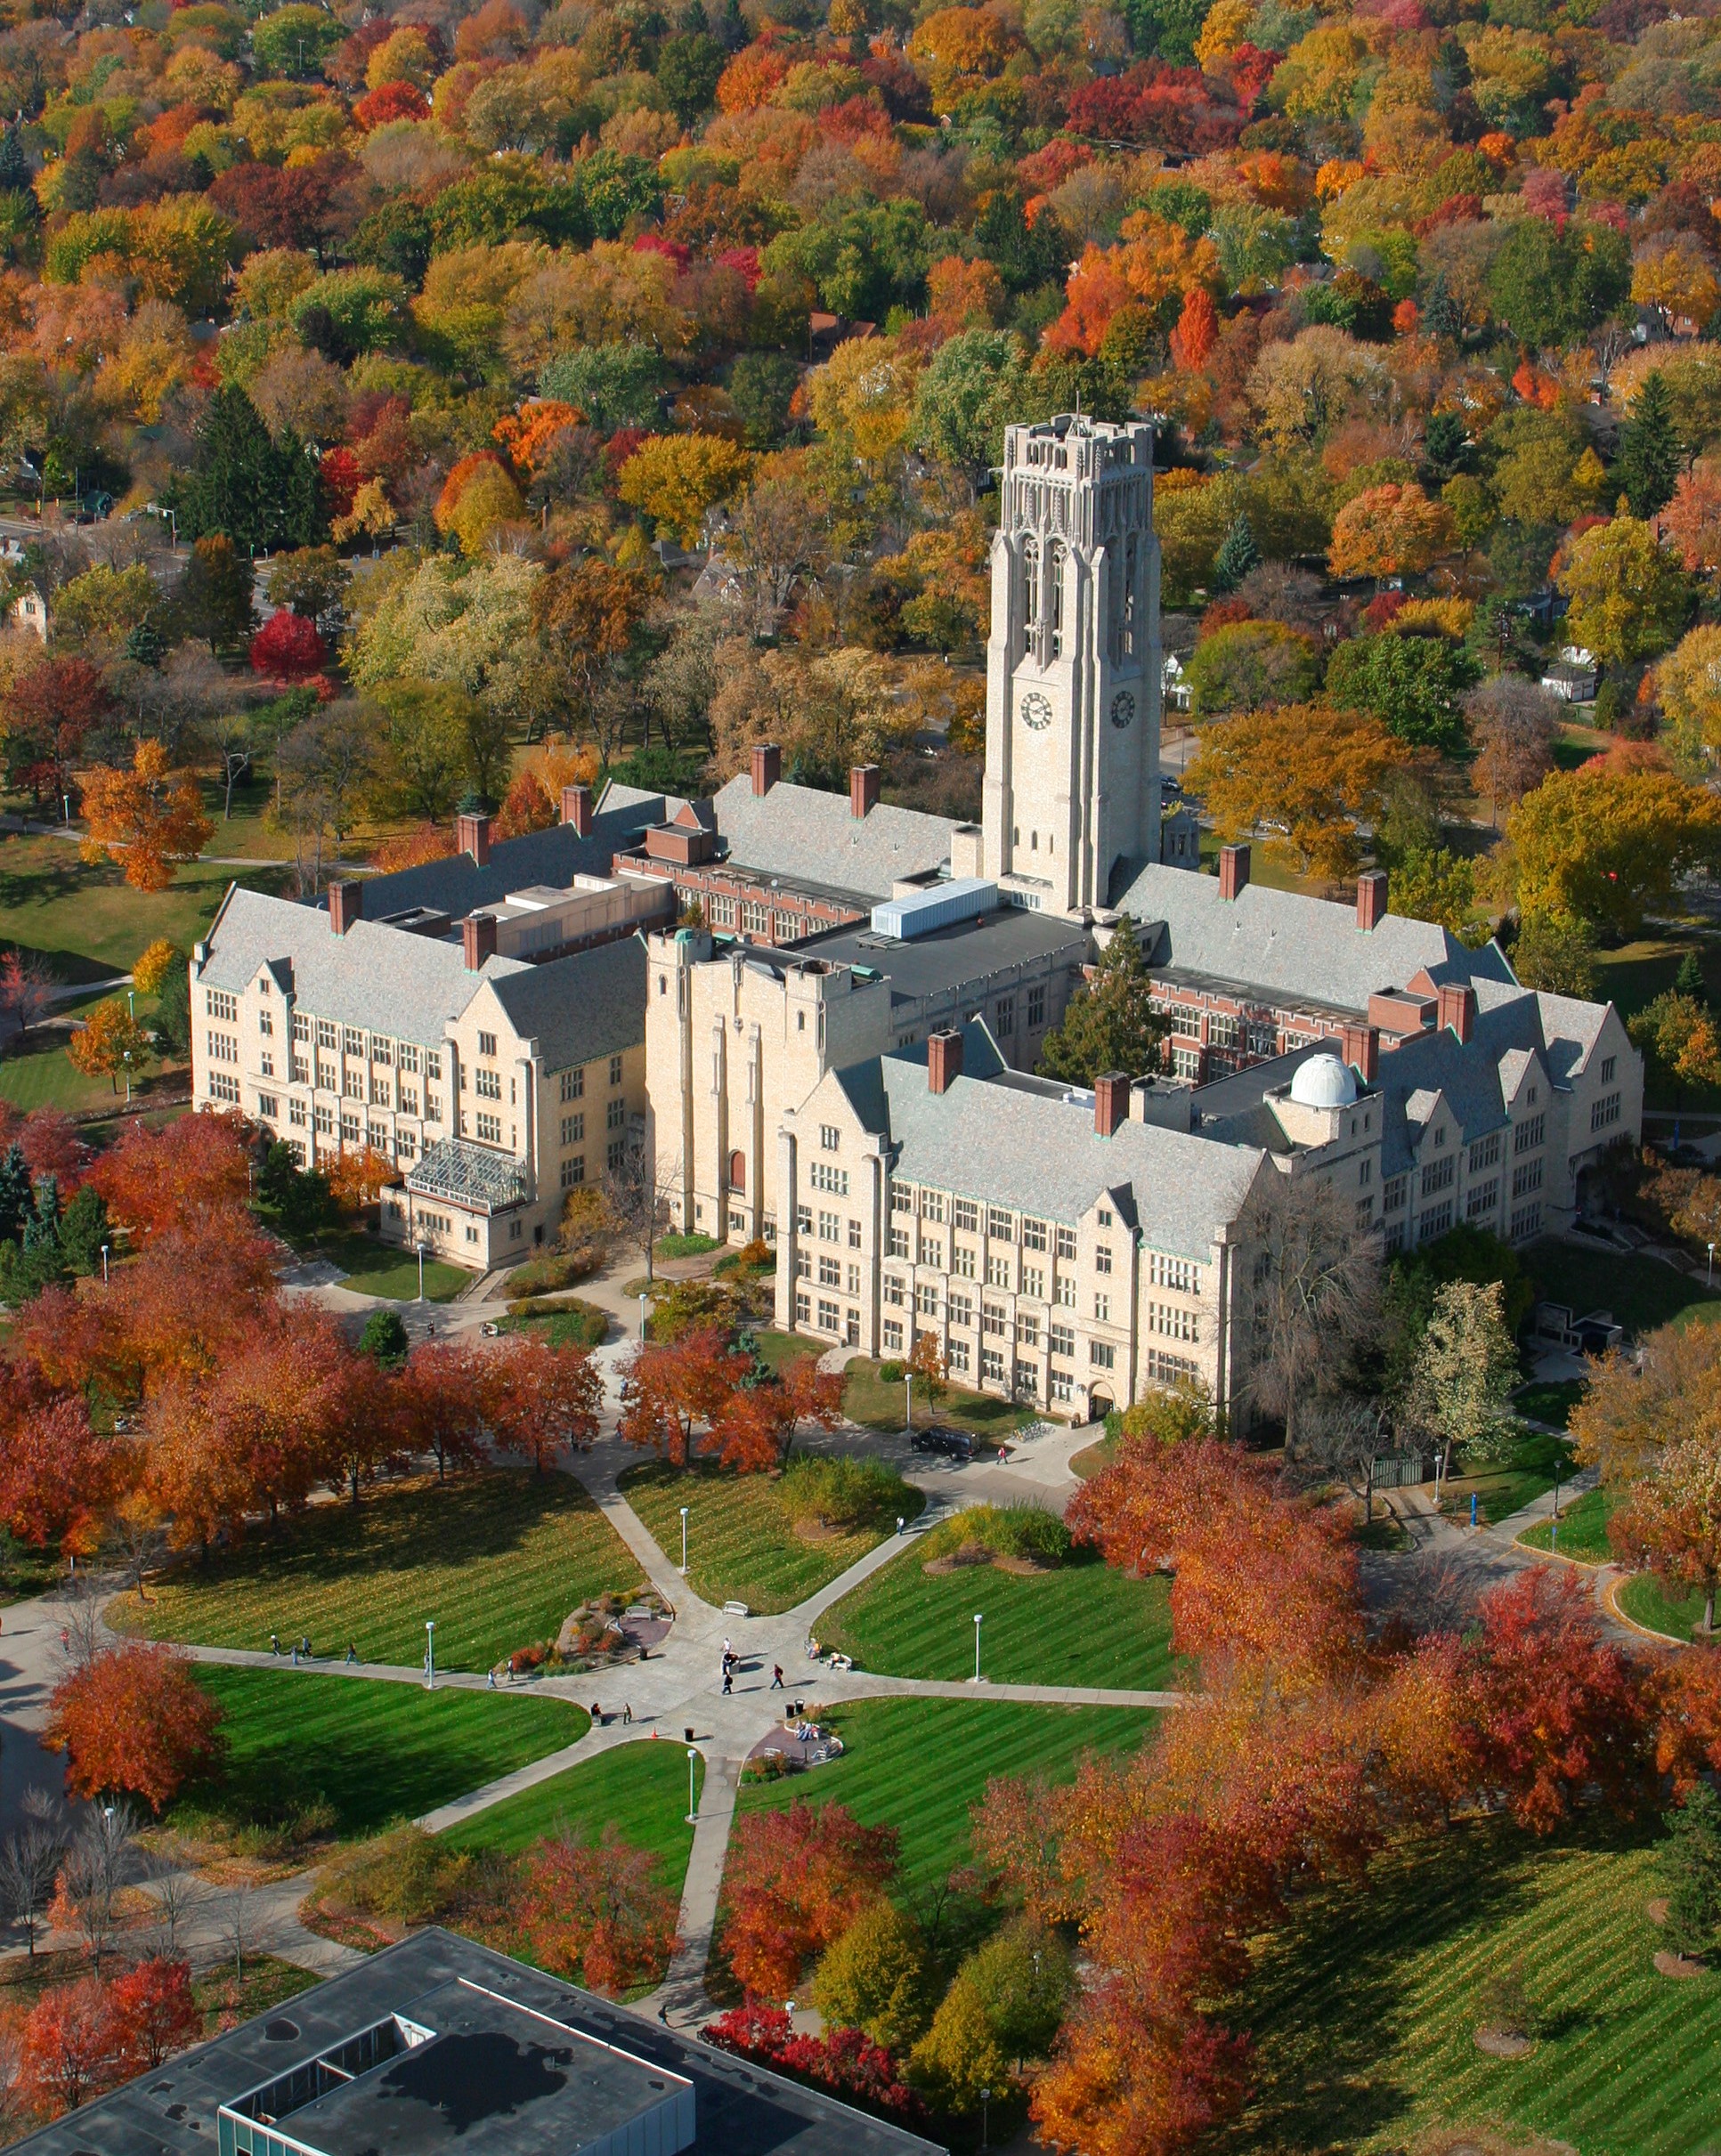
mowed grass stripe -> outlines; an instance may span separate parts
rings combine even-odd
[[[1654,1848],[1586,1821],[1577,1842],[1548,1848],[1492,1821],[1382,1860],[1373,1892],[1316,1897],[1296,1925],[1262,1944],[1257,1978],[1233,2018],[1255,2037],[1259,2097],[1225,2147],[1340,2145],[1362,2152],[1397,2147],[1434,2128],[1479,2129],[1496,2120],[1576,2144],[1589,2156],[1698,2156],[1717,2133],[1716,2059],[1721,2055],[1721,1975],[1671,1982],[1652,1967],[1660,1936],[1644,1907],[1660,1888]],[[1516,1961],[1547,2031],[1524,2062],[1489,2060],[1473,2043],[1487,1979]]]
[[[663,1886],[679,1897],[694,1839],[686,1820],[689,1780],[685,1747],[643,1739],[621,1745],[568,1769],[447,1830],[442,1838],[454,1847],[516,1854],[542,1838],[569,1831],[596,1842],[612,1824],[622,1840],[657,1857]],[[694,1766],[694,1787],[702,1790],[705,1765],[702,1755]]]
[[[974,1666],[974,1614],[981,1614],[981,1663],[984,1674],[998,1682],[1151,1690],[1167,1688],[1173,1677],[1167,1583],[1162,1579],[1135,1580],[1093,1560],[1077,1560],[1042,1574],[1013,1574],[988,1565],[929,1576],[917,1544],[882,1568],[828,1611],[819,1626],[820,1641],[851,1655],[859,1667],[891,1674],[954,1681],[971,1676]]]
[[[542,1696],[448,1690],[431,1691],[400,1682],[203,1664],[196,1668],[197,1681],[224,1709],[225,1768],[216,1783],[186,1792],[188,1803],[242,1821],[276,1820],[290,1808],[321,1798],[335,1808],[337,1832],[345,1835],[373,1831],[398,1819],[417,1817],[579,1739],[590,1725],[583,1708]]]
[[[777,1613],[792,1609],[878,1545],[887,1531],[873,1527],[814,1542],[800,1537],[777,1496],[775,1478],[764,1475],[741,1476],[711,1469],[681,1470],[653,1461],[626,1471],[621,1480],[623,1495],[671,1562],[678,1566],[682,1551],[680,1506],[688,1506],[688,1580],[696,1593],[710,1603],[743,1600],[757,1613]]]
[[[358,1507],[339,1502],[313,1507],[204,1565],[188,1561],[152,1591],[147,1606],[127,1593],[108,1606],[118,1628],[203,1644],[266,1650],[272,1632],[287,1648],[306,1632],[318,1656],[337,1660],[353,1641],[361,1660],[414,1666],[424,1660],[426,1619],[434,1619],[437,1666],[473,1671],[491,1667],[509,1651],[555,1635],[571,1609],[605,1591],[629,1592],[640,1583],[640,1566],[580,1486],[569,1476],[497,1470],[438,1482],[422,1479],[367,1496]]]
[[[1145,1740],[1158,1719],[1153,1710],[1048,1707],[1014,1702],[898,1698],[856,1702],[822,1718],[839,1730],[848,1749],[841,1760],[777,1783],[743,1785],[739,1813],[785,1806],[799,1798],[815,1805],[840,1802],[864,1825],[889,1824],[900,1832],[901,1884],[913,1895],[939,1884],[970,1856],[971,1810],[982,1802],[991,1777],[1039,1773],[1056,1782],[1071,1779],[1082,1754],[1133,1751]]]

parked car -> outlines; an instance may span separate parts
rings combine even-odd
[[[940,1454],[961,1462],[972,1460],[976,1442],[970,1433],[943,1426],[930,1426],[923,1429],[916,1429],[913,1434],[913,1447],[918,1451]]]

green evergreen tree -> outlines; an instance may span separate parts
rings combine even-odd
[[[21,1147],[14,1141],[0,1161],[0,1240],[15,1244],[20,1240],[24,1223],[32,1204],[31,1180]]]
[[[92,1185],[85,1184],[74,1195],[59,1222],[59,1248],[71,1271],[78,1276],[90,1277],[100,1271],[101,1248],[111,1242],[111,1228],[106,1203]]]
[[[398,1312],[394,1310],[376,1310],[368,1317],[360,1337],[359,1349],[386,1368],[398,1367],[406,1358],[410,1343],[404,1323]]]
[[[212,656],[217,656],[221,646],[231,646],[248,639],[253,626],[253,572],[251,565],[225,533],[210,531],[196,539],[173,601],[178,623],[183,633],[207,642]]]
[[[1159,1069],[1167,1021],[1153,1010],[1151,980],[1134,933],[1126,926],[1115,934],[1085,984],[1075,993],[1061,1024],[1045,1037],[1038,1068],[1043,1074],[1089,1086],[1097,1076],[1115,1071],[1141,1075]]]
[[[1680,1807],[1668,1817],[1668,1839],[1662,1850],[1661,1870],[1668,1888],[1666,1933],[1670,1948],[1681,1955],[1699,1957],[1715,1949],[1721,1931],[1721,1799],[1708,1783],[1699,1781]]]
[[[159,669],[165,658],[167,647],[160,633],[147,616],[133,627],[126,638],[126,654],[133,662],[154,670]]]
[[[1212,578],[1212,588],[1222,595],[1234,590],[1261,561],[1261,555],[1246,514],[1239,514],[1231,525],[1219,550]]]
[[[1461,340],[1462,320],[1444,271],[1437,272],[1429,288],[1423,310],[1423,323],[1432,336],[1457,344]]]
[[[29,1251],[50,1245],[58,1247],[61,1209],[57,1178],[49,1173],[36,1187],[35,1206],[24,1227],[23,1249]]]
[[[1707,989],[1701,963],[1694,951],[1687,951],[1676,972],[1674,985],[1676,993],[1707,1002]]]
[[[7,127],[0,136],[0,190],[10,192],[28,192],[31,190],[31,177],[19,130],[15,127]]]
[[[194,539],[216,533],[226,537],[242,556],[267,548],[295,548],[319,543],[326,533],[315,466],[296,434],[288,427],[276,442],[243,389],[230,385],[214,392],[197,426],[190,469],[178,478],[165,498],[176,511],[181,533]]]
[[[1671,400],[1664,377],[1659,370],[1647,374],[1630,419],[1627,422],[1614,472],[1633,517],[1644,519],[1660,511],[1672,498],[1681,466],[1681,449],[1674,424]]]

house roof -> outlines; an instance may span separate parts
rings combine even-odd
[[[718,828],[735,863],[767,874],[778,874],[822,888],[877,899],[889,898],[895,881],[934,872],[948,861],[955,821],[880,803],[862,819],[852,815],[848,797],[781,780],[763,796],[755,795],[749,774],[730,780],[713,798]]]
[[[483,981],[497,985],[534,970],[518,960],[492,955],[477,975],[466,969],[460,944],[418,936],[361,918],[343,936],[334,934],[326,912],[237,887],[231,889],[207,937],[207,957],[198,977],[199,985],[242,992],[265,966],[284,993],[290,990],[307,1014],[428,1046],[438,1044]]]
[[[1222,898],[1217,879],[1161,863],[1144,867],[1119,902],[1122,910],[1159,929],[1156,937],[1142,939],[1150,966],[1261,989],[1275,998],[1306,1001],[1320,1008],[1363,1016],[1370,995],[1425,970],[1435,985],[1484,979],[1516,986],[1507,961],[1495,943],[1473,952],[1440,925],[1388,914],[1372,932],[1359,928],[1353,907],[1250,882],[1233,901]]]
[[[1462,1143],[1505,1126],[1509,1106],[1532,1065],[1539,1059],[1552,1084],[1565,1085],[1593,1044],[1610,1007],[1529,992],[1479,1012],[1472,1042],[1461,1045],[1449,1027],[1433,1029],[1410,1038],[1379,1058],[1379,1090],[1384,1102],[1382,1174],[1398,1174],[1408,1167],[1436,1102],[1443,1099]]]
[[[521,1038],[536,1038],[545,1070],[551,1073],[627,1050],[644,1040],[647,982],[647,956],[643,940],[635,935],[509,974],[492,984],[496,998]]]

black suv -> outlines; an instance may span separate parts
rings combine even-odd
[[[941,1454],[961,1462],[971,1461],[974,1451],[974,1439],[970,1433],[943,1426],[933,1426],[916,1430],[913,1433],[913,1447],[917,1451]]]

